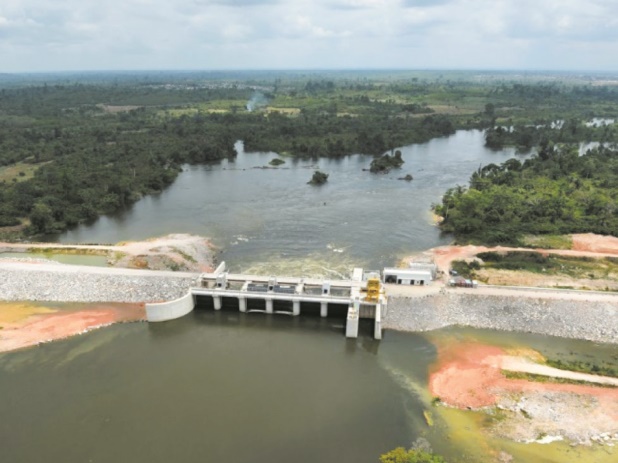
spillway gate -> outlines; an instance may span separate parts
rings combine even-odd
[[[248,300],[264,300],[264,310],[249,310],[253,312],[257,311],[275,315],[274,305],[275,301],[286,301],[292,304],[291,315],[298,316],[302,314],[302,303],[318,303],[320,307],[320,317],[328,317],[330,305],[347,305],[345,336],[351,338],[358,338],[359,322],[361,318],[373,319],[374,323],[373,335],[375,339],[382,339],[382,316],[386,314],[387,306],[387,298],[382,290],[377,297],[367,299],[367,281],[373,277],[375,282],[375,274],[370,272],[366,273],[360,268],[355,268],[350,280],[338,280],[234,274],[227,272],[226,265],[223,261],[214,272],[201,274],[188,294],[174,301],[146,304],[147,320],[151,322],[167,321],[184,316],[194,309],[196,297],[212,297],[214,309],[221,310],[223,298],[237,298],[239,312],[248,312]]]

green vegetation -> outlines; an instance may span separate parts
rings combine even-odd
[[[171,247],[174,253],[175,253],[181,256],[187,261],[193,263],[197,263],[197,261],[194,257],[180,249],[176,247]]]
[[[441,456],[421,450],[411,449],[407,450],[402,447],[395,448],[397,449],[392,450],[385,454],[381,455],[380,459],[380,463],[445,463],[445,460]]]
[[[601,147],[588,151],[584,156],[578,156],[577,151],[568,147],[557,147],[546,144],[537,156],[527,160],[522,164],[518,159],[511,159],[500,165],[490,164],[479,169],[471,176],[469,189],[460,186],[448,190],[442,199],[442,203],[435,206],[435,212],[445,218],[440,227],[443,231],[454,233],[458,240],[489,243],[518,243],[524,234],[556,235],[569,233],[588,232],[610,235],[618,235],[618,150]]]
[[[309,184],[314,185],[321,185],[325,183],[326,183],[329,175],[320,171],[315,171],[313,175],[311,180],[307,183]]]
[[[530,247],[544,249],[572,249],[573,243],[572,237],[569,235],[529,235],[522,238],[522,244],[526,247]]]
[[[243,139],[246,151],[274,151],[283,155],[310,157],[338,157],[358,153],[377,156],[370,168],[372,172],[385,172],[402,164],[401,157],[384,155],[398,147],[452,134],[457,129],[487,129],[487,146],[517,145],[523,150],[539,146],[539,157],[522,164],[514,159],[501,166],[487,165],[474,174],[469,190],[462,187],[449,191],[439,208],[444,231],[454,232],[459,240],[513,242],[525,234],[557,235],[574,231],[616,233],[616,152],[602,147],[580,158],[570,149],[555,144],[585,141],[616,142],[618,135],[616,124],[586,124],[593,117],[615,118],[618,113],[618,88],[599,84],[591,78],[533,74],[516,79],[506,74],[452,72],[257,72],[179,73],[174,72],[71,75],[4,76],[0,82],[0,225],[2,237],[57,232],[124,208],[143,196],[163,190],[175,179],[184,164],[210,163],[235,156],[234,142]],[[252,111],[246,110],[249,102],[254,101]]]
[[[174,181],[183,164],[208,163],[235,156],[234,142],[242,139],[247,150],[273,151],[296,156],[342,156],[354,153],[380,155],[394,147],[452,133],[463,122],[444,115],[435,115],[419,93],[433,92],[436,86],[415,81],[395,83],[380,79],[359,83],[358,76],[333,80],[286,74],[279,75],[256,73],[185,74],[159,73],[152,75],[138,73],[134,75],[93,75],[77,78],[47,76],[42,83],[37,76],[3,79],[0,90],[0,226],[0,235],[7,238],[58,232],[127,207],[142,196],[161,191]],[[261,101],[250,113],[245,106],[257,93]]]
[[[613,385],[603,384],[579,380],[575,380],[566,378],[560,378],[536,374],[519,372],[514,372],[506,370],[502,370],[502,374],[508,379],[522,380],[545,383],[568,384],[582,385],[589,386],[609,388],[614,388],[618,387]]]
[[[618,274],[618,258],[610,257],[598,258],[563,256],[524,251],[513,251],[505,253],[492,252],[477,253],[477,257],[483,261],[483,268],[524,271],[553,275],[566,275],[573,278],[581,278],[592,279],[611,278]],[[462,274],[467,271],[472,273],[482,267],[478,262],[465,263],[460,261],[452,267]]]
[[[460,276],[465,278],[472,279],[476,278],[475,272],[481,268],[481,264],[475,260],[470,261],[456,260],[451,263],[451,269],[456,272]]]
[[[563,370],[573,371],[598,375],[618,378],[618,368],[607,365],[599,365],[596,363],[573,360],[565,361],[558,359],[546,359],[546,365]]]
[[[284,160],[277,158],[273,158],[269,163],[269,165],[274,166],[278,166],[284,164],[285,162]]]
[[[401,151],[397,150],[392,156],[387,154],[382,155],[382,156],[375,159],[371,162],[370,168],[370,172],[375,173],[388,173],[391,169],[396,168],[400,168],[404,163]]]

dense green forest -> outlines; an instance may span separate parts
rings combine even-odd
[[[480,168],[472,174],[468,189],[460,186],[448,190],[442,199],[442,203],[435,207],[437,213],[444,217],[441,227],[443,231],[454,233],[459,241],[469,241],[493,244],[502,243],[516,243],[525,234],[560,234],[584,232],[618,235],[618,150],[602,147],[595,148],[580,157],[575,147],[569,145],[558,147],[546,142],[540,148],[538,155],[526,160],[523,164],[518,160],[513,158],[500,165],[491,164]]]
[[[618,113],[618,87],[593,85],[591,80],[541,76],[510,81],[508,75],[422,72],[340,72],[324,73],[299,71],[274,73],[103,73],[2,76],[0,84],[0,236],[11,237],[58,232],[75,225],[124,208],[141,197],[161,190],[174,181],[184,163],[208,163],[235,156],[234,141],[243,139],[246,150],[275,151],[283,155],[307,157],[337,157],[357,153],[376,155],[376,164],[397,147],[451,134],[462,128],[486,129],[487,145],[496,148],[514,144],[524,151],[540,146],[551,154],[549,161],[561,165],[548,176],[548,191],[571,176],[580,174],[583,185],[594,188],[595,205],[576,213],[574,222],[565,215],[536,228],[537,233],[564,229],[562,222],[577,223],[577,229],[615,233],[614,209],[601,218],[601,198],[615,198],[615,190],[601,186],[601,178],[571,172],[568,150],[555,148],[552,143],[587,141],[616,142],[616,125],[586,126],[591,117],[612,117]],[[520,171],[489,166],[476,173],[471,189],[447,193],[445,204],[464,198],[492,182],[506,181],[502,177],[520,175]],[[450,206],[444,229],[465,237],[476,233],[470,223],[462,229],[456,222],[458,204]],[[613,170],[611,154],[594,159],[594,167],[605,175]],[[532,164],[521,167],[521,172],[528,172]],[[373,168],[374,173],[389,170]],[[492,239],[500,240],[498,230]]]

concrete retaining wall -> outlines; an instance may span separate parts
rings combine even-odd
[[[158,322],[176,319],[186,315],[194,309],[195,303],[193,295],[189,292],[188,294],[176,300],[159,303],[148,303],[145,305],[147,320],[150,322]]]

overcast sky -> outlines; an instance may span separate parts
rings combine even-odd
[[[460,69],[618,70],[618,0],[0,0],[0,72],[79,70],[209,69],[347,69],[351,68]]]

